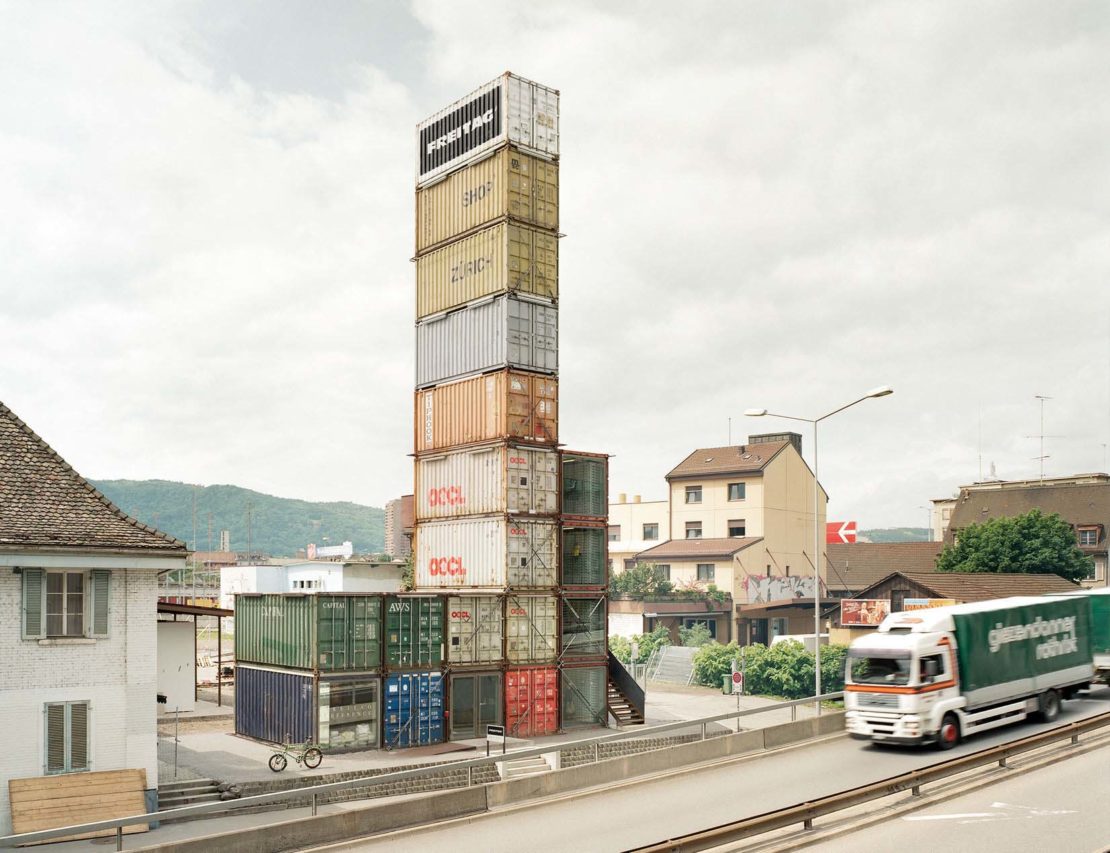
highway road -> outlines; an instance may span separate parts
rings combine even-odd
[[[892,747],[877,747],[844,738],[690,770],[647,781],[630,782],[600,790],[502,809],[477,817],[319,848],[330,850],[356,850],[425,853],[471,853],[525,849],[537,851],[619,851],[766,812],[886,778],[1110,710],[1110,689],[1102,688],[1084,698],[1065,703],[1058,723],[1051,725],[1029,722],[978,735],[948,752]],[[1045,849],[1066,849],[1045,835]],[[854,849],[906,849],[884,844]],[[1101,788],[1106,789],[1104,765]]]

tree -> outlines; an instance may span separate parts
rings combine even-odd
[[[696,622],[690,627],[679,627],[680,645],[687,647],[701,647],[711,642],[712,638],[707,624],[703,622]]]
[[[1094,562],[1078,549],[1073,528],[1057,514],[1045,515],[1035,509],[1024,515],[989,519],[981,524],[973,524],[959,531],[956,545],[946,547],[938,557],[936,567],[939,572],[1052,573],[1073,581],[1090,576]]]
[[[673,585],[663,577],[662,571],[653,563],[639,563],[619,573],[613,573],[610,578],[610,588],[612,593],[624,593],[636,595],[665,595],[673,591]]]

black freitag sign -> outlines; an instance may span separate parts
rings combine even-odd
[[[499,136],[501,132],[501,86],[499,85],[420,131],[420,177],[462,156],[486,142]]]

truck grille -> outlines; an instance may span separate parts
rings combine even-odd
[[[862,693],[858,695],[858,703],[860,707],[881,708],[897,709],[899,706],[899,697],[895,695],[879,693]]]

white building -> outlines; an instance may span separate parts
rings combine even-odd
[[[241,593],[332,592],[387,593],[400,591],[404,562],[375,562],[363,560],[353,560],[345,562],[304,560],[300,561],[279,561],[272,564],[225,567],[221,569],[220,607],[234,609],[234,595]]]
[[[155,810],[158,779],[156,713],[156,621],[157,577],[160,572],[185,568],[185,544],[135,521],[109,502],[4,405],[0,403],[0,730],[3,734],[0,767],[0,835],[12,833],[8,780],[64,774],[127,769],[145,769],[148,807]]]
[[[670,517],[669,500],[643,502],[637,494],[629,501],[626,494],[621,493],[615,502],[611,502],[608,507],[608,551],[611,571],[620,572],[634,564],[638,554],[669,539]]]

